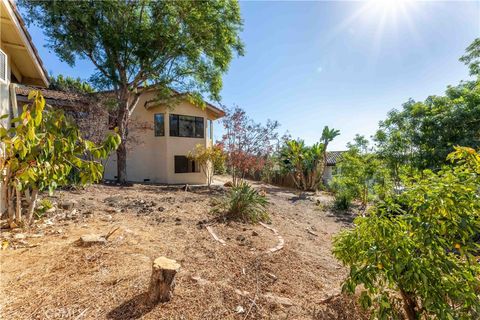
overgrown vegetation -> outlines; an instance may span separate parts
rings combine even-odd
[[[233,185],[236,185],[248,175],[252,176],[257,172],[262,170],[266,159],[273,152],[275,143],[278,138],[277,130],[280,124],[276,121],[269,121],[264,125],[255,122],[247,116],[245,111],[238,107],[236,107],[231,110],[227,110],[227,114],[222,121],[225,131],[222,140],[223,146],[227,155],[227,164],[230,175],[231,173]]]
[[[224,164],[226,157],[221,147],[217,145],[206,147],[201,145],[197,145],[194,151],[190,153],[188,157],[193,160],[200,166],[202,172],[207,177],[207,184],[209,188],[212,182],[215,171],[215,168],[221,168]]]
[[[354,229],[344,231],[335,238],[333,251],[336,257],[350,268],[350,273],[343,287],[345,291],[352,293],[360,286],[362,291],[360,301],[363,306],[371,309],[375,316],[381,319],[401,318],[402,313],[409,319],[431,318],[446,319],[476,319],[480,317],[480,264],[478,258],[480,247],[478,236],[480,232],[480,156],[473,148],[458,147],[448,156],[448,160],[456,164],[452,167],[446,166],[437,173],[427,170],[411,179],[407,183],[405,192],[387,201],[381,201],[370,210],[369,216],[356,218]]]
[[[232,187],[224,198],[214,205],[213,212],[220,213],[231,219],[240,220],[244,222],[248,222],[255,223],[261,221],[269,221],[269,216],[267,211],[268,201],[265,195],[260,194],[256,189],[246,182],[243,181],[238,183],[238,185]]]
[[[2,198],[6,200],[8,211],[8,219],[11,227],[32,222],[39,191],[46,190],[52,192],[58,187],[70,184],[69,176],[72,171],[76,169],[80,185],[99,181],[103,174],[103,165],[97,160],[104,158],[120,144],[120,137],[116,134],[110,134],[100,146],[88,140],[83,139],[76,125],[71,122],[64,114],[62,110],[45,109],[45,100],[38,91],[31,91],[28,98],[33,102],[26,106],[20,116],[11,120],[11,128],[0,126],[0,141],[4,147],[4,153],[0,160],[0,171],[2,184],[5,186]],[[27,200],[25,205],[23,199]]]
[[[390,181],[389,173],[384,164],[369,146],[368,140],[362,136],[357,135],[353,143],[348,144],[349,148],[347,152],[343,153],[336,167],[337,172],[332,179],[331,186],[335,193],[335,205],[338,209],[345,210],[349,208],[351,203],[354,199],[360,201],[363,209],[367,207],[368,202],[377,199],[383,199],[393,191],[393,186]]]
[[[292,178],[297,188],[303,190],[318,190],[322,184],[322,179],[326,164],[327,146],[335,137],[339,135],[339,130],[330,129],[326,125],[322,132],[321,142],[316,143],[311,146],[307,146],[303,140],[293,140],[289,139],[285,141],[279,152],[279,164],[285,174],[289,174]]]
[[[94,91],[93,87],[87,82],[83,81],[79,78],[75,78],[68,76],[64,77],[61,73],[55,77],[53,76],[49,78],[49,89],[75,93],[93,93]]]

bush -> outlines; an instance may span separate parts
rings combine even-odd
[[[268,205],[268,201],[264,195],[262,195],[250,185],[245,182],[240,182],[237,186],[233,186],[225,197],[221,201],[214,205],[214,212],[218,212],[226,214],[227,217],[240,220],[246,222],[250,222],[255,223],[259,221],[269,221],[269,216],[266,210]]]
[[[406,186],[406,191],[397,196],[399,201],[381,201],[373,206],[369,216],[356,218],[354,229],[344,231],[335,237],[333,253],[344,264],[350,267],[350,272],[342,289],[353,294],[360,285],[363,291],[360,296],[360,303],[365,307],[371,309],[376,317],[382,319],[397,319],[405,316],[410,319],[480,319],[480,263],[477,255],[480,247],[477,238],[480,233],[480,155],[472,149],[457,147],[455,152],[449,155],[448,159],[457,163],[454,167],[446,167],[437,173],[426,171]]]
[[[353,199],[352,195],[348,192],[344,191],[340,192],[337,192],[335,195],[334,205],[335,209],[342,210],[348,210],[350,207]]]

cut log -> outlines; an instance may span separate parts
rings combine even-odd
[[[153,263],[152,267],[152,271],[150,283],[147,295],[147,303],[153,305],[154,305],[160,302],[167,302],[172,298],[175,285],[175,276],[179,269],[180,269],[180,265],[174,260],[169,259],[165,257],[158,257]]]

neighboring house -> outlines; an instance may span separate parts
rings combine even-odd
[[[162,183],[169,184],[206,184],[206,178],[196,163],[186,157],[193,151],[198,144],[207,147],[213,144],[213,121],[224,116],[224,111],[206,102],[205,108],[196,106],[186,100],[180,102],[172,108],[164,105],[156,101],[156,94],[154,90],[149,90],[142,93],[138,104],[131,117],[129,125],[129,136],[127,146],[127,179],[132,182]],[[105,179],[110,180],[116,179],[117,171],[117,165],[116,154],[112,154],[105,165]]]
[[[45,99],[47,105],[57,108],[62,109],[66,115],[70,116],[74,119],[80,130],[84,138],[91,140],[97,143],[103,141],[108,131],[108,120],[109,118],[108,111],[102,103],[101,98],[98,94],[90,93],[85,93],[69,92],[40,88],[22,85],[16,85],[16,95],[19,111],[23,105],[29,103],[28,99],[28,95],[31,90],[39,90]]]
[[[0,115],[9,115],[6,119],[0,120],[1,125],[7,128],[9,127],[10,119],[18,114],[15,91],[16,84],[23,84],[44,87],[48,86],[48,81],[47,74],[41,60],[22,19],[13,1],[11,0],[0,0]],[[0,183],[0,213],[4,213],[5,205],[3,189]],[[4,153],[0,145],[0,156]]]
[[[328,184],[331,180],[332,179],[335,172],[335,167],[337,163],[340,159],[342,154],[347,151],[327,151],[326,160],[326,167],[322,178],[325,185],[329,185]]]

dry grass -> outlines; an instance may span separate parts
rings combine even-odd
[[[314,200],[295,200],[295,195],[284,189],[268,187],[272,224],[285,239],[285,248],[273,254],[264,254],[265,250],[276,245],[277,239],[273,233],[259,225],[248,225],[235,222],[215,224],[215,232],[227,242],[226,247],[214,240],[200,222],[211,221],[210,206],[211,198],[220,194],[204,190],[187,192],[154,186],[135,185],[127,188],[96,186],[80,191],[60,192],[52,201],[76,200],[77,215],[72,219],[63,219],[64,211],[57,211],[52,225],[41,224],[37,229],[22,232],[28,237],[23,240],[14,239],[14,233],[2,232],[2,238],[10,240],[11,248],[1,251],[0,314],[2,319],[275,319],[361,319],[355,305],[347,298],[336,298],[327,304],[320,303],[326,298],[338,292],[346,272],[330,254],[331,237],[345,225],[344,218],[319,209]],[[150,309],[142,305],[142,296],[148,285],[152,259],[162,255],[176,260],[183,266],[177,277],[174,299],[170,302]],[[106,234],[115,227],[119,228],[111,237],[106,246],[78,247],[75,241],[82,235],[88,233]],[[291,306],[267,299],[268,295],[292,300]],[[235,312],[239,305],[244,309],[243,313]],[[307,232],[307,228],[315,230],[315,236]]]

